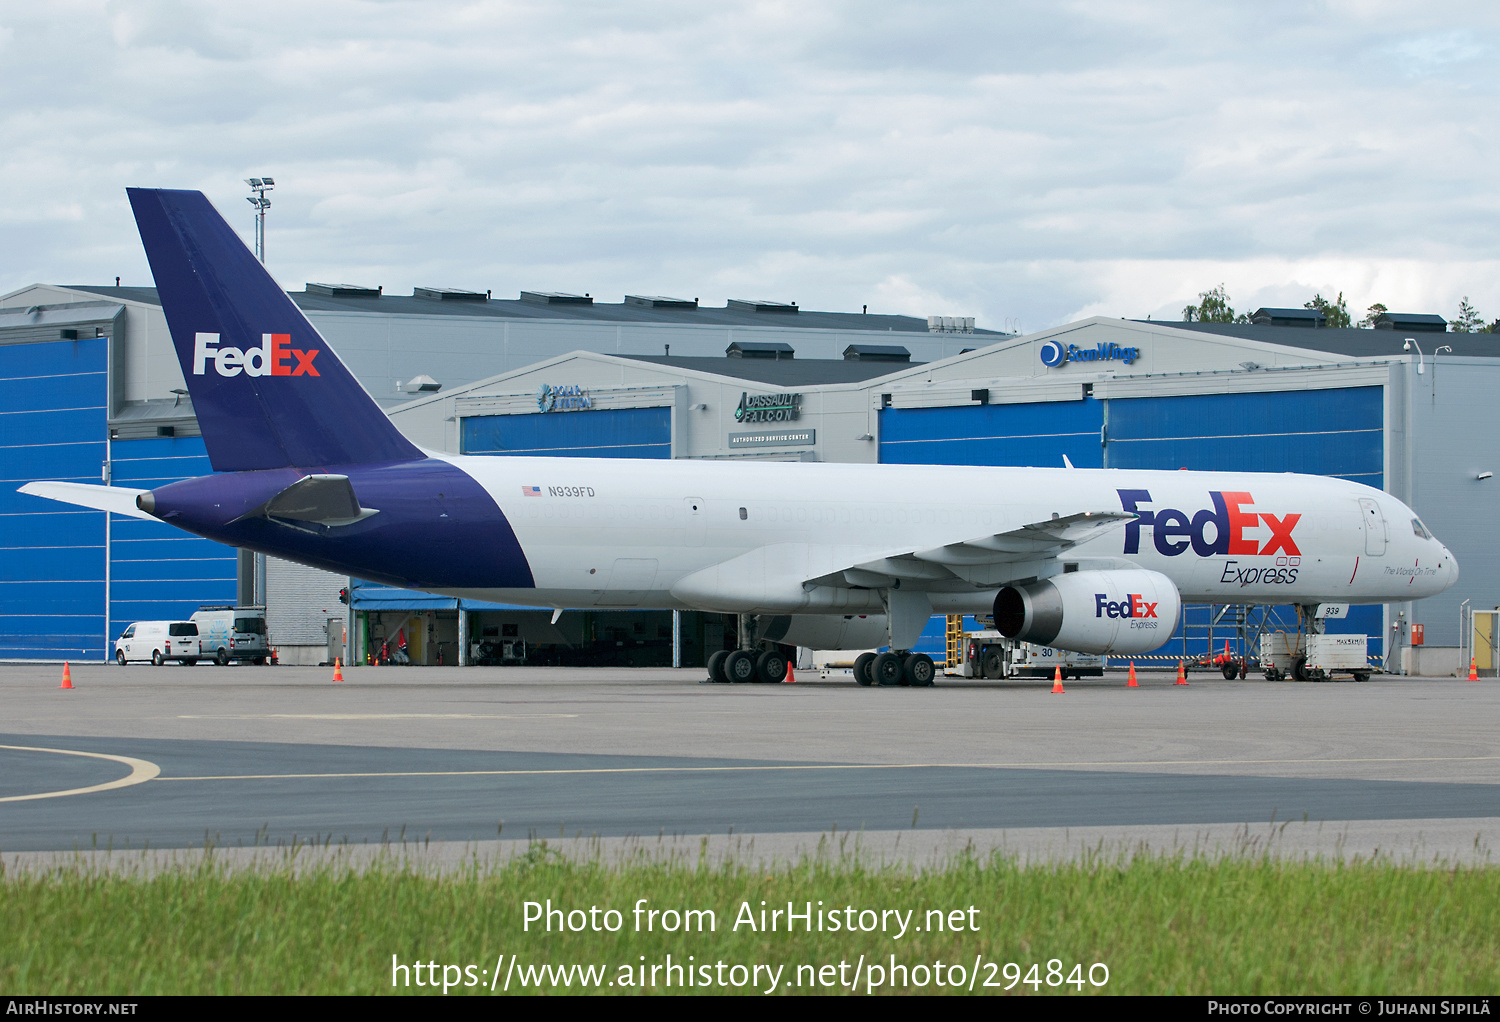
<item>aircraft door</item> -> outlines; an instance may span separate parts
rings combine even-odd
[[[1379,556],[1385,554],[1388,537],[1388,529],[1386,521],[1376,500],[1361,497],[1359,501],[1361,509],[1365,538],[1365,551],[1367,555]]]
[[[684,498],[682,505],[685,523],[685,545],[689,547],[703,547],[706,529],[706,506],[703,498],[693,497]]]

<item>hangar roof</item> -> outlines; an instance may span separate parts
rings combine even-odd
[[[757,312],[750,303],[737,303],[737,307],[716,307],[637,303],[633,302],[577,304],[542,303],[517,299],[446,301],[425,297],[380,294],[373,297],[345,297],[306,291],[288,293],[303,311],[378,313],[390,315],[451,316],[473,318],[572,320],[599,322],[629,322],[701,326],[748,326],[928,334],[927,319],[909,316],[810,311],[798,308],[795,312]],[[67,284],[72,289],[124,300],[160,305],[155,287],[117,287]],[[990,342],[1009,336],[1001,332],[976,329],[974,335],[984,335]]]
[[[794,387],[861,382],[889,375],[893,368],[891,363],[820,359],[748,359],[724,357],[678,357],[629,355],[617,356],[665,367],[699,372],[777,386]],[[906,369],[920,363],[903,363],[899,368]]]
[[[1239,324],[1187,322],[1137,321],[1149,323],[1153,326],[1215,334],[1355,357],[1401,356],[1405,335],[1399,331],[1368,329],[1301,328]],[[1450,345],[1454,356],[1500,357],[1500,336],[1480,333],[1418,333],[1416,339],[1426,355],[1431,356],[1436,345]]]

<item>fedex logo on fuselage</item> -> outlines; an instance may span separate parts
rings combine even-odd
[[[1156,618],[1158,603],[1144,601],[1141,594],[1128,594],[1125,601],[1109,601],[1107,594],[1096,593],[1096,618]]]
[[[195,335],[193,375],[204,375],[208,361],[212,359],[217,374],[223,377],[235,377],[243,371],[247,376],[320,376],[313,363],[320,349],[303,350],[290,348],[290,334],[262,334],[262,346],[245,350],[231,346],[219,347],[220,334],[200,332]]]
[[[1289,556],[1301,556],[1292,534],[1302,515],[1293,513],[1279,516],[1262,511],[1245,510],[1255,502],[1250,492],[1209,491],[1212,508],[1199,509],[1190,514],[1173,508],[1147,509],[1140,506],[1153,502],[1149,490],[1117,489],[1124,511],[1135,513],[1139,517],[1125,526],[1124,554],[1139,554],[1142,525],[1152,525],[1152,537],[1156,550],[1164,556],[1178,556],[1191,547],[1196,556],[1205,557],[1216,555],[1266,556],[1278,553]],[[1263,543],[1245,533],[1262,525],[1270,533]]]

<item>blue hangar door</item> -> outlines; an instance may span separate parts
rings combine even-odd
[[[1346,478],[1378,489],[1383,488],[1384,395],[1381,387],[1108,400],[1105,457],[1107,467],[1176,470],[1291,472]],[[1371,655],[1382,655],[1384,632],[1380,605],[1351,606],[1347,618],[1325,622],[1329,633],[1369,635]],[[1207,650],[1209,612],[1207,607],[1185,607],[1183,623],[1164,651],[1194,656]],[[1292,628],[1296,617],[1284,614]]]
[[[102,660],[106,654],[105,514],[15,492],[24,483],[41,479],[99,484],[107,452],[107,338],[90,338],[0,346],[0,539],[0,658]]]
[[[462,418],[461,453],[468,455],[523,455],[557,457],[603,457],[665,459],[671,458],[671,407],[606,409],[514,415],[475,416]]]
[[[149,488],[211,471],[201,438],[108,439],[107,379],[108,338],[96,338],[0,346],[0,509],[0,658],[102,660],[111,655],[112,642],[132,620],[188,618],[201,604],[235,601],[236,559],[234,550],[165,525],[76,507],[15,492],[25,481],[56,480],[98,484],[108,460],[114,485]]]
[[[1076,401],[927,408],[885,408],[880,411],[879,460],[888,464],[918,464],[1063,467],[1064,454],[1078,468],[1102,468],[1101,436],[1104,419],[1104,403],[1090,397]],[[934,616],[924,630],[915,648],[942,661],[946,656],[945,618]]]
[[[1065,454],[1078,467],[1296,472],[1341,477],[1379,488],[1383,486],[1384,395],[1381,386],[1313,391],[1207,395],[1017,404],[908,409],[884,408],[880,413],[880,459],[882,463],[1057,467]],[[1346,619],[1328,622],[1328,631],[1372,635],[1371,652],[1379,651],[1383,635],[1379,606],[1352,607]],[[943,650],[938,619],[924,633],[921,649],[930,653]],[[1189,629],[1202,645],[1207,633],[1189,616]],[[1184,647],[1181,629],[1166,647],[1174,652]],[[1194,608],[1191,613],[1206,616],[1208,608]]]

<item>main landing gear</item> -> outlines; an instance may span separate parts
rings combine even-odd
[[[786,678],[787,658],[778,648],[770,648],[758,652],[750,650],[717,651],[709,657],[707,664],[710,681],[716,683],[782,683]]]
[[[896,686],[929,687],[934,684],[936,669],[933,660],[925,654],[897,650],[879,654],[863,653],[855,660],[854,673],[857,682],[862,686]]]

